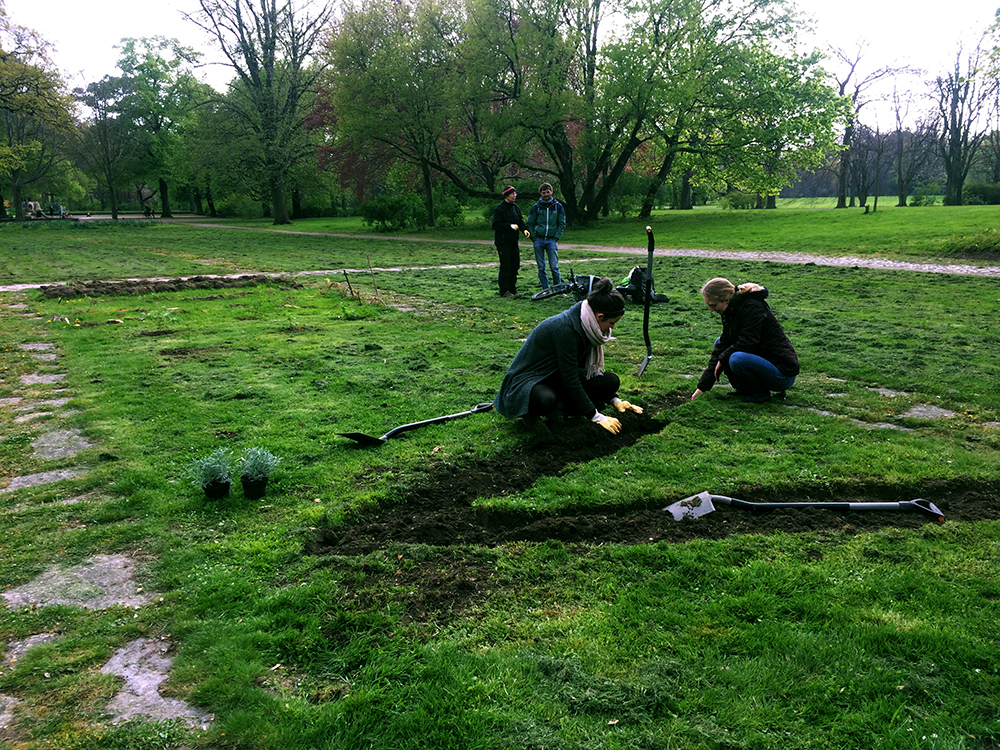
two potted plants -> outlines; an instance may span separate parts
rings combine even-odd
[[[282,459],[262,447],[253,447],[248,449],[238,458],[234,458],[230,450],[220,447],[207,456],[194,460],[187,471],[187,475],[196,486],[200,486],[208,499],[218,499],[230,496],[232,476],[238,472],[243,489],[244,495],[247,499],[258,499],[264,496],[269,477]]]

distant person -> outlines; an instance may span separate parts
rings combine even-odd
[[[601,278],[587,298],[561,313],[543,320],[528,336],[506,373],[494,402],[497,412],[508,418],[522,418],[531,426],[561,408],[565,416],[584,416],[614,435],[622,429],[618,419],[604,415],[600,409],[612,403],[619,413],[629,410],[642,414],[642,409],[618,398],[620,379],[616,374],[604,371],[603,344],[614,339],[610,333],[625,312],[625,301],[609,279]]]
[[[546,271],[546,258],[551,272],[553,286],[562,283],[558,265],[558,241],[566,229],[566,214],[563,205],[553,197],[553,189],[550,183],[542,183],[539,188],[541,198],[529,209],[527,226],[532,238],[539,280],[543,290],[547,290],[549,286]]]
[[[765,300],[769,291],[759,284],[745,283],[736,287],[725,278],[713,278],[704,284],[701,293],[710,310],[721,315],[723,327],[722,334],[715,342],[708,366],[700,377],[692,399],[711,389],[724,372],[733,388],[732,394],[748,402],[764,402],[770,400],[773,392],[782,398],[785,391],[792,386],[799,372],[799,364],[796,352]]]
[[[507,186],[502,192],[502,200],[493,211],[492,227],[494,231],[494,243],[497,249],[499,260],[498,287],[500,296],[510,298],[517,294],[517,278],[520,259],[518,241],[518,233],[523,232],[526,237],[530,236],[525,224],[520,208],[515,202],[517,195],[514,186]]]

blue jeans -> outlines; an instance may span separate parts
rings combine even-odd
[[[558,245],[556,239],[539,239],[534,239],[533,244],[538,272],[538,276],[542,289],[548,289],[549,285],[546,273],[546,255],[552,274],[553,284],[557,284],[561,283],[561,278],[558,266]]]
[[[769,361],[756,355],[744,352],[736,352],[730,356],[728,367],[724,368],[731,385],[735,391],[749,395],[758,395],[770,397],[770,391],[778,392],[785,391],[795,383],[795,376],[785,376]]]

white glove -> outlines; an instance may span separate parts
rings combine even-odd
[[[617,419],[612,417],[608,417],[597,411],[591,421],[594,422],[610,433],[616,435],[621,431],[621,422]]]
[[[616,408],[618,412],[623,413],[628,410],[638,414],[642,414],[643,410],[641,407],[633,405],[629,402],[615,397],[612,402],[614,407]]]
[[[516,230],[519,228],[517,224],[513,223],[511,224],[510,225],[511,229]]]

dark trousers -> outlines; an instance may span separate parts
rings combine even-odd
[[[517,280],[520,258],[518,244],[496,244],[499,260],[498,288],[500,296],[508,292],[517,294]]]
[[[528,416],[533,417],[547,416],[561,406],[567,415],[575,414],[565,406],[570,403],[568,390],[559,374],[555,373],[534,386],[530,392]],[[607,405],[617,393],[620,387],[620,378],[613,373],[606,372],[600,375],[582,381],[583,388],[592,402],[600,409]],[[589,414],[583,416],[593,416]]]

